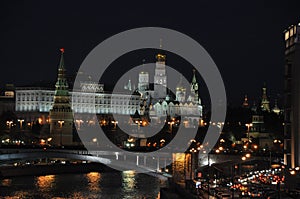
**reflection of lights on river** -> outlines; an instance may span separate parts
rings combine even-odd
[[[98,191],[100,190],[99,183],[101,179],[101,174],[97,172],[91,172],[87,174],[86,175],[86,176],[88,180],[88,186],[90,187],[88,187],[90,191]]]
[[[1,181],[1,185],[5,187],[6,186],[10,186],[11,185],[11,181],[13,180],[9,179],[4,179]]]
[[[49,190],[51,189],[53,184],[55,180],[55,175],[48,175],[44,176],[38,176],[36,179],[36,184],[37,188],[39,188],[41,190]]]
[[[135,171],[129,170],[130,171],[126,171],[122,172],[123,178],[123,185],[125,190],[133,190],[135,188],[136,184],[135,175]]]

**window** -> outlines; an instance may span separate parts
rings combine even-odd
[[[285,34],[285,40],[288,40],[289,38],[289,32],[288,30]]]
[[[289,31],[289,35],[290,37],[294,35],[294,31],[293,30],[295,29],[291,28]]]

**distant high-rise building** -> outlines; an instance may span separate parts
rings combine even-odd
[[[284,138],[285,136],[284,145],[284,152],[285,150],[284,160],[285,164],[289,167],[295,168],[300,165],[300,77],[300,22],[299,24],[290,26],[288,29],[284,31],[285,49],[285,90],[285,109],[284,111],[285,115]]]
[[[55,86],[54,102],[52,107],[49,113],[50,119],[50,134],[53,139],[52,143],[58,146],[69,145],[73,145],[73,115],[71,106],[70,101],[70,97],[68,89],[68,85],[67,80],[65,76],[65,72],[66,72],[64,64],[64,51],[65,50],[61,49],[61,56],[60,63],[58,69],[58,77]]]

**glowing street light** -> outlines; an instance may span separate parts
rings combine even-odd
[[[252,123],[248,124],[245,124],[245,125],[247,128],[247,134],[248,142],[250,142],[250,127],[254,126],[253,125]]]
[[[135,122],[138,126],[138,132],[140,130],[140,126],[142,123],[142,121],[135,121]]]
[[[295,170],[294,170],[290,171],[291,176],[292,175],[295,175],[296,174]]]
[[[98,145],[98,141],[97,138],[93,138],[92,141],[94,144]]]
[[[169,122],[168,123],[170,127],[170,131],[172,132],[172,127],[174,123],[175,125],[175,122],[173,121]]]
[[[65,123],[64,122],[63,120],[59,120],[58,122],[60,126],[61,129],[63,127],[61,126]]]
[[[116,126],[118,123],[118,121],[111,121],[113,122],[110,122],[114,124],[114,128],[116,128]]]
[[[6,123],[9,128],[10,131],[13,121],[7,121]]]
[[[22,129],[22,125],[24,121],[24,119],[18,119],[18,121],[20,124],[20,129]]]
[[[77,123],[78,129],[79,131],[81,126],[81,125],[83,122],[84,121],[80,119],[79,121],[78,119],[74,121]]]
[[[63,120],[59,120],[58,122],[59,124],[60,130],[61,128],[60,133],[60,144],[62,147],[62,127],[64,123],[64,121]]]

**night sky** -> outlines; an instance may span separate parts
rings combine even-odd
[[[69,74],[75,74],[85,57],[94,47],[107,38],[122,31],[138,27],[151,26],[170,28],[186,34],[199,42],[208,52],[216,63],[223,77],[228,96],[229,104],[241,105],[244,94],[248,94],[251,104],[254,100],[258,101],[261,94],[261,88],[265,81],[268,88],[268,94],[274,104],[274,98],[282,98],[283,88],[284,46],[283,37],[283,32],[288,26],[300,22],[300,1],[264,1],[260,0],[254,1],[223,1],[199,0],[197,4],[184,1],[178,3],[162,1],[125,1],[119,2],[85,1],[14,1],[8,0],[0,2],[0,17],[1,29],[0,34],[1,50],[0,55],[1,63],[0,84],[13,83],[18,86],[26,85],[39,81],[55,81],[60,53],[58,49],[62,47],[66,48],[65,57],[65,62]],[[138,54],[135,61],[140,64],[145,59],[154,61],[154,57],[144,57]]]

